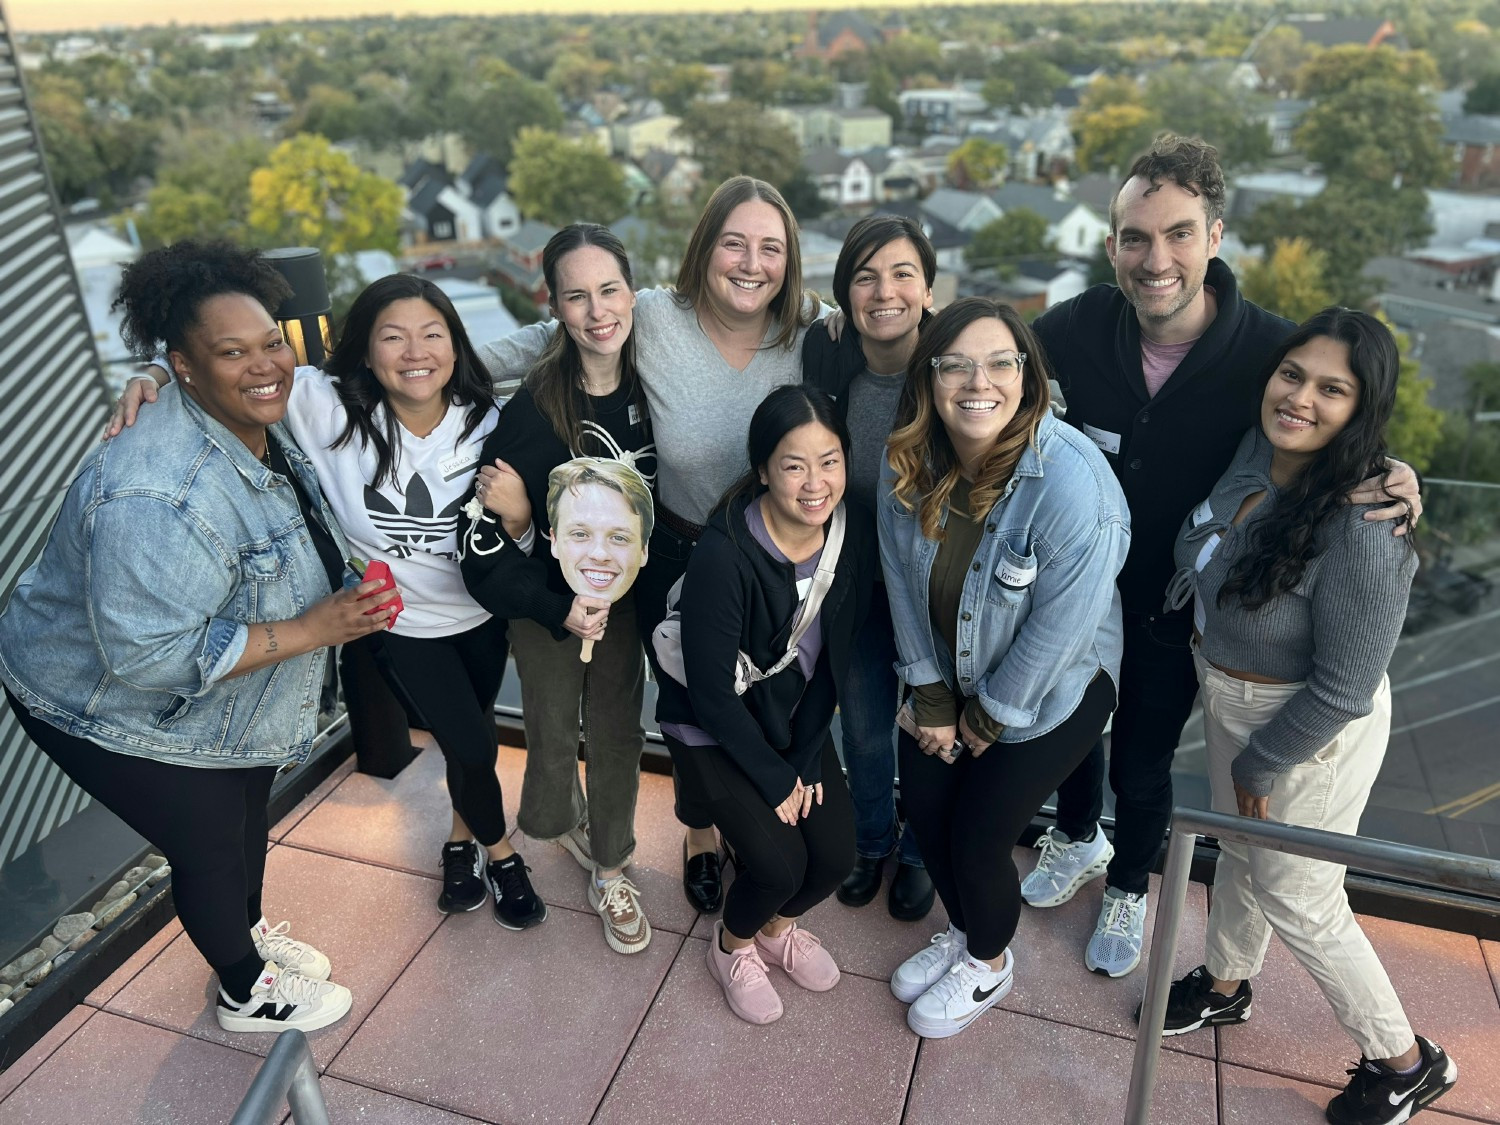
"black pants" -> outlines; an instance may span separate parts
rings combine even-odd
[[[774,916],[797,918],[832,894],[854,865],[854,808],[830,737],[824,744],[822,769],[824,800],[794,826],[785,824],[720,746],[687,746],[665,735],[681,786],[698,806],[710,811],[712,820],[737,856],[736,877],[725,897],[723,917],[726,930],[736,937],[749,938]]]
[[[667,596],[671,586],[685,573],[695,543],[677,533],[659,519],[655,525],[649,545],[649,562],[641,571],[633,587],[638,628],[654,677],[659,681],[663,674],[657,662],[652,637],[654,629],[665,618]],[[676,769],[674,756],[674,811],[679,822],[690,828],[703,829],[713,826],[713,811],[685,793]]]
[[[985,961],[999,956],[1011,942],[1020,917],[1020,879],[1011,852],[1020,833],[1058,783],[1082,761],[1103,728],[1115,703],[1114,685],[1105,673],[1095,678],[1071,716],[1049,733],[1021,743],[993,743],[978,759],[966,753],[950,765],[937,756],[924,754],[910,735],[901,731],[898,748],[903,801],[928,871],[953,925],[965,932],[972,955]]]
[[[380,641],[374,650],[376,660],[405,709],[432,733],[445,757],[451,804],[479,843],[489,848],[507,834],[501,790],[496,771],[498,745],[492,709],[505,671],[507,652],[505,619],[492,618],[473,629],[446,637],[418,638],[384,632],[373,635]]]
[[[1119,706],[1113,720],[1108,761],[1108,778],[1116,799],[1114,845],[1116,851],[1107,874],[1108,885],[1126,893],[1145,893],[1149,875],[1159,855],[1172,810],[1171,769],[1174,755],[1198,689],[1190,648],[1191,618],[1187,612],[1165,616],[1125,613]],[[1070,838],[1089,834],[1101,814],[1105,755],[1102,740],[1095,744],[1088,759],[1058,789],[1058,825]]]
[[[268,826],[267,803],[276,767],[208,768],[166,763],[116,752],[66,733],[31,714],[7,689],[7,700],[31,740],[77,784],[158,849],[172,867],[172,893],[184,931],[233,996],[246,997],[261,965],[249,929],[260,918]]]

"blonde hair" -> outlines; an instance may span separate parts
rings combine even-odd
[[[781,289],[771,300],[768,312],[776,331],[773,343],[789,351],[796,343],[799,330],[811,322],[819,306],[817,293],[803,293],[799,229],[794,215],[779,191],[767,182],[747,176],[735,176],[723,182],[713,193],[700,216],[684,253],[675,287],[675,297],[682,306],[697,309],[706,297],[708,271],[716,243],[735,208],[747,202],[758,200],[772,206],[781,217],[786,231],[786,268]]]
[[[946,536],[941,520],[960,475],[960,462],[934,403],[932,359],[949,351],[957,338],[970,324],[983,319],[998,319],[1013,333],[1018,350],[1028,355],[1022,371],[1022,398],[1018,408],[980,464],[971,488],[968,515],[977,520],[984,518],[999,499],[1025,448],[1034,444],[1038,427],[1050,408],[1049,372],[1039,342],[1013,306],[987,298],[970,296],[947,306],[924,327],[908,366],[895,426],[888,441],[888,458],[895,475],[894,497],[908,512],[917,511],[924,537],[940,543]]]
[[[549,524],[556,528],[558,508],[564,491],[577,495],[579,489],[587,485],[600,485],[622,494],[629,506],[641,519],[642,543],[649,542],[654,526],[654,505],[649,488],[640,473],[625,462],[608,458],[574,458],[555,467],[549,472],[546,508]]]

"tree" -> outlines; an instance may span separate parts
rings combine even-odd
[[[982,89],[982,95],[991,107],[1019,110],[1029,106],[1038,107],[1052,104],[1056,90],[1068,84],[1068,74],[1037,53],[1030,51],[1007,52],[1003,59],[994,66]]]
[[[739,99],[732,98],[718,104],[694,103],[683,114],[679,130],[693,145],[695,159],[702,165],[704,190],[709,192],[728,177],[743,174],[763,179],[781,188],[792,183],[800,170],[800,156],[794,136],[787,126],[766,116],[758,105]]]
[[[1008,152],[1005,145],[972,135],[952,150],[947,159],[946,168],[947,178],[955,187],[966,190],[978,190],[992,185],[1004,172],[1008,158]]]
[[[1468,480],[1476,435],[1480,425],[1478,415],[1483,412],[1500,408],[1500,364],[1488,361],[1469,365],[1462,373],[1467,392],[1466,411],[1467,419],[1457,471],[1458,479]]]
[[[1261,40],[1253,57],[1254,64],[1266,86],[1279,92],[1289,92],[1295,88],[1298,72],[1320,50],[1317,46],[1306,42],[1297,28],[1283,24],[1271,29]]]
[[[248,222],[251,174],[268,161],[271,146],[256,131],[237,131],[231,123],[223,122],[164,135],[156,186],[147,194],[144,207],[136,221],[138,235],[148,248],[160,247],[189,237],[204,240],[250,241]]]
[[[884,66],[896,79],[914,79],[923,74],[941,74],[947,71],[940,43],[930,36],[907,32],[875,46],[870,53],[875,64]]]
[[[523,128],[534,126],[556,132],[564,125],[564,116],[553,91],[545,85],[526,78],[504,62],[493,60],[480,65],[476,81],[457,95],[463,110],[448,119],[457,123],[457,130],[474,151],[490,153],[502,166],[508,166],[513,154],[515,139]]]
[[[1027,208],[1014,208],[976,231],[964,252],[967,264],[972,268],[996,267],[1004,274],[1014,272],[1013,260],[1044,252],[1048,224],[1043,216]]]
[[[695,100],[707,91],[712,83],[712,75],[705,66],[695,63],[671,66],[653,73],[649,81],[648,88],[651,95],[661,101],[666,112],[679,115]]]
[[[1231,86],[1232,63],[1216,63],[1209,66],[1195,67],[1179,64],[1164,67],[1153,74],[1147,82],[1144,94],[1144,105],[1154,113],[1157,129],[1169,129],[1182,135],[1199,137],[1216,146],[1222,165],[1232,168],[1258,165],[1271,155],[1271,136],[1263,119],[1252,117],[1247,111],[1255,102]]]
[[[1477,79],[1466,95],[1464,103],[1465,114],[1488,115],[1500,114],[1500,72],[1493,72]]]
[[[509,188],[522,214],[559,226],[582,220],[607,224],[619,218],[628,209],[629,199],[623,172],[592,138],[574,142],[536,127],[526,127],[519,133],[509,171]]]
[[[1384,313],[1377,313],[1378,318],[1391,329],[1398,345],[1400,361],[1396,398],[1391,419],[1387,427],[1387,444],[1394,454],[1421,473],[1428,468],[1443,439],[1444,414],[1429,403],[1432,381],[1421,376],[1419,362],[1411,354],[1411,342],[1407,335],[1396,330]]]
[[[1073,128],[1078,141],[1076,160],[1083,169],[1094,171],[1117,172],[1129,166],[1135,156],[1150,146],[1157,131],[1156,122],[1150,110],[1140,104],[1111,104],[1096,110],[1078,109],[1073,117]]]
[[[1301,238],[1277,239],[1269,256],[1241,270],[1240,287],[1245,298],[1298,324],[1333,303],[1325,277],[1327,257]]]
[[[361,170],[345,154],[333,149],[324,137],[304,133],[281,143],[270,154],[268,163],[250,176],[248,225],[252,237],[264,245],[302,245],[318,247],[330,256],[368,249],[397,250],[399,224],[403,203],[402,190],[393,182]]]
[[[604,84],[611,69],[611,65],[581,50],[569,49],[559,53],[548,70],[545,83],[563,97],[575,101],[583,101],[593,96]]]
[[[760,106],[770,106],[779,100],[779,90],[786,76],[787,68],[781,63],[764,59],[738,60],[731,67],[729,89],[733,98]]]

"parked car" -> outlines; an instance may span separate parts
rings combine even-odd
[[[416,264],[416,269],[423,272],[444,271],[453,269],[457,264],[457,260],[452,254],[436,254],[420,260]]]

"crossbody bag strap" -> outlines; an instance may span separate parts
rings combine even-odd
[[[845,510],[842,501],[832,515],[823,550],[807,596],[800,604],[798,616],[791,632],[786,653],[759,678],[768,679],[788,667],[797,654],[798,645],[816,619],[833,582],[844,538],[845,522]]]

